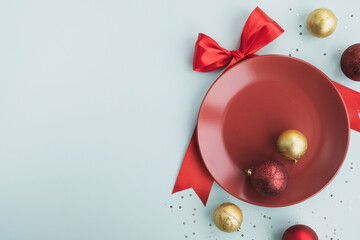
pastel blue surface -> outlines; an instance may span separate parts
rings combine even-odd
[[[357,1],[269,0],[246,1],[232,0],[186,0],[180,1],[146,0],[68,0],[58,1],[36,0],[0,0],[0,9],[0,239],[9,240],[85,240],[136,239],[214,239],[278,240],[286,228],[296,223],[309,224],[318,234],[320,239],[352,239],[359,236],[360,195],[359,182],[360,133],[352,131],[348,155],[340,172],[327,188],[311,199],[291,207],[279,208],[267,208],[250,205],[230,196],[215,183],[212,189],[207,206],[203,206],[192,189],[170,195],[189,140],[193,131],[201,102],[209,87],[222,72],[200,73],[192,71],[192,56],[198,33],[202,32],[212,37],[222,46],[230,50],[237,48],[244,23],[252,10],[258,6],[283,27],[286,32],[258,53],[263,54],[289,54],[309,62],[323,71],[333,80],[360,92],[360,84],[349,80],[342,74],[339,64],[341,55],[347,47],[359,41],[360,6]],[[229,234],[221,232],[212,224],[212,213],[216,206],[226,201],[234,202],[243,210],[244,218],[241,232]],[[331,8],[338,17],[338,25],[334,34],[324,39],[313,38],[305,28],[306,16],[317,7]]]

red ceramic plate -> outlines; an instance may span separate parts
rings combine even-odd
[[[342,98],[327,76],[315,67],[301,60],[291,57],[276,55],[268,55],[248,59],[234,66],[219,77],[210,89],[203,101],[198,118],[198,140],[201,154],[207,168],[217,183],[234,196],[249,203],[269,207],[275,207],[286,206],[298,203],[316,194],[332,180],[340,168],[346,155],[349,139],[349,122],[347,112]],[[289,173],[289,183],[287,189],[281,195],[274,197],[263,197],[254,190],[250,184],[249,178],[245,173],[246,169],[265,159],[277,159],[284,163]],[[301,131],[306,137],[308,141],[308,149],[306,153],[297,164],[285,159],[276,150],[276,140],[280,133],[288,129],[295,129]]]

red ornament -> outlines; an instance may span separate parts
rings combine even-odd
[[[282,237],[282,240],[318,240],[318,237],[314,230],[309,227],[305,225],[293,225],[285,231]]]
[[[251,183],[255,190],[264,196],[270,197],[279,195],[285,190],[288,184],[288,173],[284,165],[280,162],[276,160],[266,160],[257,165],[253,168],[247,171],[251,178]]]
[[[342,55],[341,60],[341,68],[344,74],[349,78],[356,81],[360,81],[360,43],[351,46],[346,49]]]

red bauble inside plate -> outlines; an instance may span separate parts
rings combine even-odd
[[[209,90],[202,104],[199,114],[197,132],[200,151],[205,164],[210,173],[219,185],[234,196],[240,199],[253,204],[270,207],[288,206],[302,201],[316,194],[328,184],[337,173],[343,162],[347,152],[349,137],[349,121],[344,103],[340,95],[328,77],[319,70],[307,62],[291,57],[276,55],[266,55],[248,59],[235,65],[221,75]],[[282,194],[270,198],[262,196],[251,186],[249,178],[245,172],[249,167],[257,164],[265,159],[276,159],[282,162],[287,169],[289,176],[288,186]],[[295,129],[303,133],[308,141],[308,149],[306,153],[297,164],[283,158],[277,150],[276,145],[276,139],[286,129]]]
[[[252,185],[256,191],[264,196],[269,197],[273,197],[278,195],[282,193],[286,188],[288,184],[288,173],[285,166],[279,161],[275,160],[266,160],[259,163],[255,166],[247,171],[247,173],[250,177],[250,180]]]

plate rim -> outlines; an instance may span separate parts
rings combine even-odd
[[[347,130],[347,141],[344,154],[342,158],[339,166],[335,173],[327,183],[322,186],[319,190],[305,198],[300,200],[291,202],[284,204],[265,204],[254,202],[241,198],[240,198],[223,187],[215,178],[209,169],[204,158],[204,155],[200,146],[199,132],[199,128],[196,127],[196,140],[198,144],[201,157],[204,164],[207,170],[212,177],[215,182],[223,189],[231,195],[236,198],[247,203],[258,206],[265,207],[284,207],[294,205],[305,201],[313,197],[325,189],[333,180],[339,172],[346,158],[348,152],[350,137],[350,121],[349,116],[344,99],[343,98],[339,91],[332,82],[332,80],[322,71],[318,68],[308,62],[298,58],[290,56],[278,54],[268,54],[245,59],[235,64],[229,68],[224,70],[224,71],[212,84],[205,95],[200,105],[199,112],[197,118],[196,125],[198,127],[200,118],[200,114],[204,106],[204,102],[216,83],[230,70],[238,65],[248,61],[253,61],[254,59],[265,58],[273,58],[273,57],[289,59],[300,62],[312,68],[324,76],[324,77],[330,85],[337,93],[340,99],[346,114]]]

